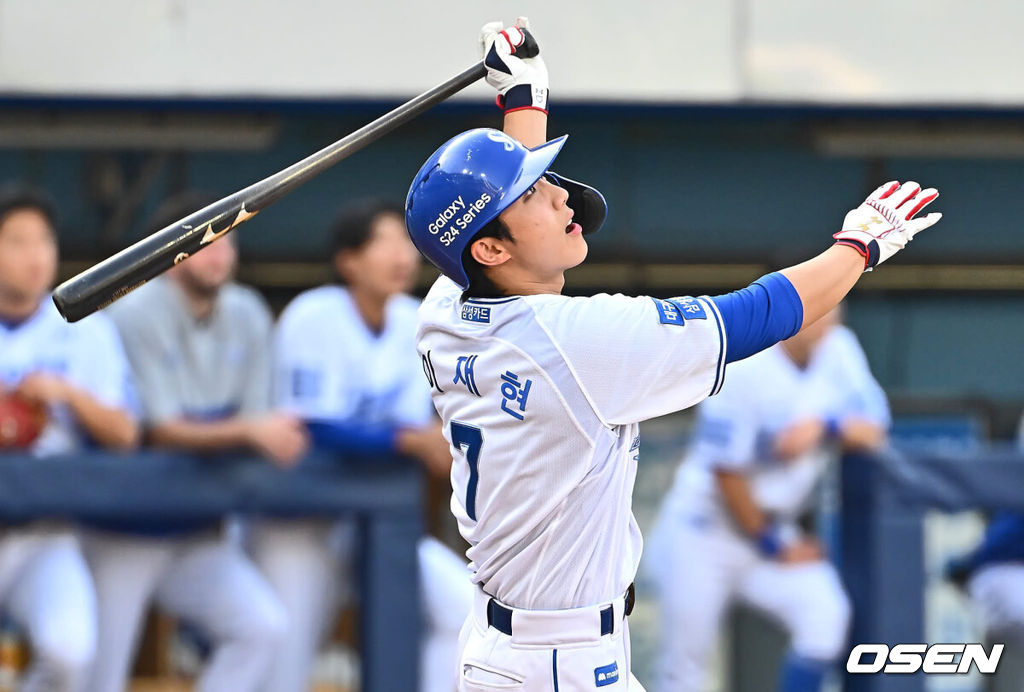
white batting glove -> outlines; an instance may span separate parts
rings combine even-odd
[[[859,206],[846,215],[842,229],[833,236],[837,242],[854,248],[865,257],[865,271],[869,271],[898,252],[919,232],[933,225],[941,219],[942,214],[935,212],[919,218],[914,218],[922,209],[939,196],[935,188],[922,189],[919,183],[891,181],[879,187]]]
[[[519,17],[515,26],[504,28],[502,22],[490,22],[482,27],[480,37],[481,52],[487,69],[486,81],[499,92],[497,104],[507,112],[521,109],[530,108],[547,112],[548,96],[548,72],[540,53],[539,46],[530,32],[528,18]]]

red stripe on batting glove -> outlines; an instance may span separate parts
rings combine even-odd
[[[908,213],[904,219],[908,221],[926,205],[935,199],[938,195],[938,192],[919,201]]]
[[[891,188],[880,196],[879,199],[885,199],[892,195],[896,190],[900,188],[901,184],[898,182],[894,182]]]
[[[509,45],[511,53],[515,54],[516,47],[511,40],[506,30],[504,30],[499,33],[505,38]]]

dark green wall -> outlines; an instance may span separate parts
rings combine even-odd
[[[981,262],[1024,265],[1024,240],[1019,224],[1024,215],[1024,164],[1015,158],[951,158],[940,155],[918,159],[867,152],[859,156],[829,157],[814,148],[815,132],[838,124],[853,130],[895,126],[956,130],[960,124],[1024,125],[1024,113],[707,107],[561,107],[555,106],[550,134],[571,133],[557,170],[601,188],[611,205],[607,228],[592,240],[592,261],[755,263],[777,268],[824,248],[845,212],[881,181],[912,178],[940,188],[944,221],[912,246],[907,257],[915,263]],[[143,220],[165,194],[186,184],[226,194],[271,174],[349,132],[386,110],[385,106],[362,104],[68,104],[31,105],[40,112],[108,111],[113,123],[120,114],[144,111],[161,115],[259,113],[277,123],[279,135],[269,149],[253,152],[171,152],[131,216],[128,233],[111,242],[101,232],[112,210],[94,201],[100,170],[115,168],[126,187],[136,179],[151,151],[0,150],[0,179],[26,178],[44,185],[59,199],[63,219],[62,240],[66,258],[96,260],[141,235]],[[974,394],[1010,401],[1024,400],[1024,296],[1005,292],[888,292],[857,293],[850,301],[849,320],[861,337],[877,375],[889,389],[923,395]],[[343,203],[370,194],[402,199],[414,170],[443,140],[470,126],[501,124],[494,108],[452,105],[424,116],[333,168],[246,224],[239,235],[245,259],[269,261],[316,261],[322,258],[328,223]]]

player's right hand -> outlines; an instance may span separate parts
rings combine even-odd
[[[824,421],[816,418],[809,418],[789,425],[780,431],[776,436],[774,442],[774,453],[777,458],[786,461],[794,459],[811,451],[821,444],[825,436],[826,428]]]
[[[514,26],[505,28],[501,22],[490,22],[482,27],[479,40],[482,57],[487,68],[486,81],[499,92],[498,103],[506,112],[531,108],[547,112],[548,94],[548,72],[540,53],[539,46],[530,31],[528,19],[520,16]]]
[[[785,564],[795,564],[822,561],[824,553],[819,543],[812,538],[804,536],[788,544],[778,556],[778,560]]]
[[[898,252],[919,232],[940,221],[942,214],[935,212],[916,218],[919,212],[939,196],[935,188],[922,189],[919,183],[891,181],[877,188],[860,206],[846,214],[842,229],[833,236],[839,243],[855,248],[865,259],[865,271],[869,271],[874,267]]]
[[[273,413],[266,416],[250,421],[248,433],[251,446],[263,456],[280,468],[291,468],[299,461],[309,448],[309,436],[303,421],[292,415],[281,413]]]

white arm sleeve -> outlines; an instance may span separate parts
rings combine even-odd
[[[537,300],[533,303],[539,321],[562,352],[601,420],[609,426],[635,423],[686,408],[717,392],[724,377],[725,334],[718,311],[709,299],[679,298],[669,300],[602,294],[587,298]]]

